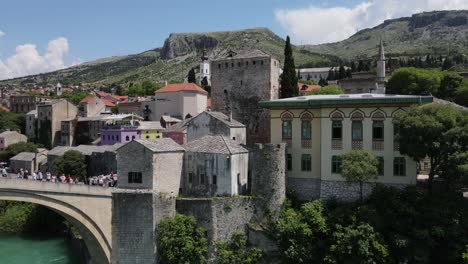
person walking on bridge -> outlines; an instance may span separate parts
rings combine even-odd
[[[3,166],[2,168],[1,175],[2,173],[2,177],[7,177],[7,171],[5,166]]]

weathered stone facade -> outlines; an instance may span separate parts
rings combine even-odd
[[[293,195],[301,200],[311,200],[320,198],[321,179],[312,178],[301,178],[287,177],[286,182],[287,190],[292,192]]]
[[[231,52],[225,57],[216,59],[211,62],[212,102],[212,110],[222,112],[228,115],[232,113],[233,118],[246,125],[247,137],[247,144],[251,145],[255,143],[266,143],[270,142],[270,112],[258,106],[258,101],[278,99],[279,85],[280,64],[278,60],[269,55],[258,50],[252,50],[243,52],[238,54]]]
[[[330,181],[322,180],[320,186],[320,199],[327,199],[334,198],[338,200],[345,201],[353,201],[359,199],[360,195],[359,183],[349,183],[342,181]],[[367,197],[371,194],[373,189],[376,185],[376,183],[363,183],[363,197]],[[381,183],[377,183],[384,186],[397,188],[399,189],[403,189],[408,186],[411,186],[408,184],[397,184],[387,183],[383,184]]]

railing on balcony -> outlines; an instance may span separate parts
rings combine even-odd
[[[394,151],[399,151],[400,149],[400,145],[398,141],[395,141],[394,144]]]
[[[302,148],[310,148],[312,147],[312,143],[311,139],[303,139],[302,138],[301,143]]]
[[[292,145],[292,139],[290,138],[284,138],[283,137],[282,142],[287,144],[287,147],[291,147]]]
[[[352,148],[353,150],[358,149],[362,149],[363,147],[363,141],[361,140],[353,140],[352,143]]]
[[[342,139],[332,139],[332,149],[335,150],[342,150]]]
[[[384,141],[380,140],[374,140],[372,143],[372,150],[377,151],[383,151],[384,149]]]

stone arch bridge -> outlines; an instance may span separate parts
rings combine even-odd
[[[79,231],[85,242],[91,255],[91,263],[110,263],[112,239],[111,235],[112,203],[112,188],[105,188],[97,186],[56,183],[17,179],[8,179],[2,178],[0,181],[0,200],[6,200],[27,202],[42,205],[58,213],[73,224]]]

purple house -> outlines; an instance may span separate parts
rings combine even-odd
[[[112,145],[116,143],[121,143],[125,144],[135,139],[140,139],[140,135],[137,123],[144,118],[137,116],[133,114],[124,114],[122,115],[111,115],[102,119],[106,122],[100,131],[100,145]]]

